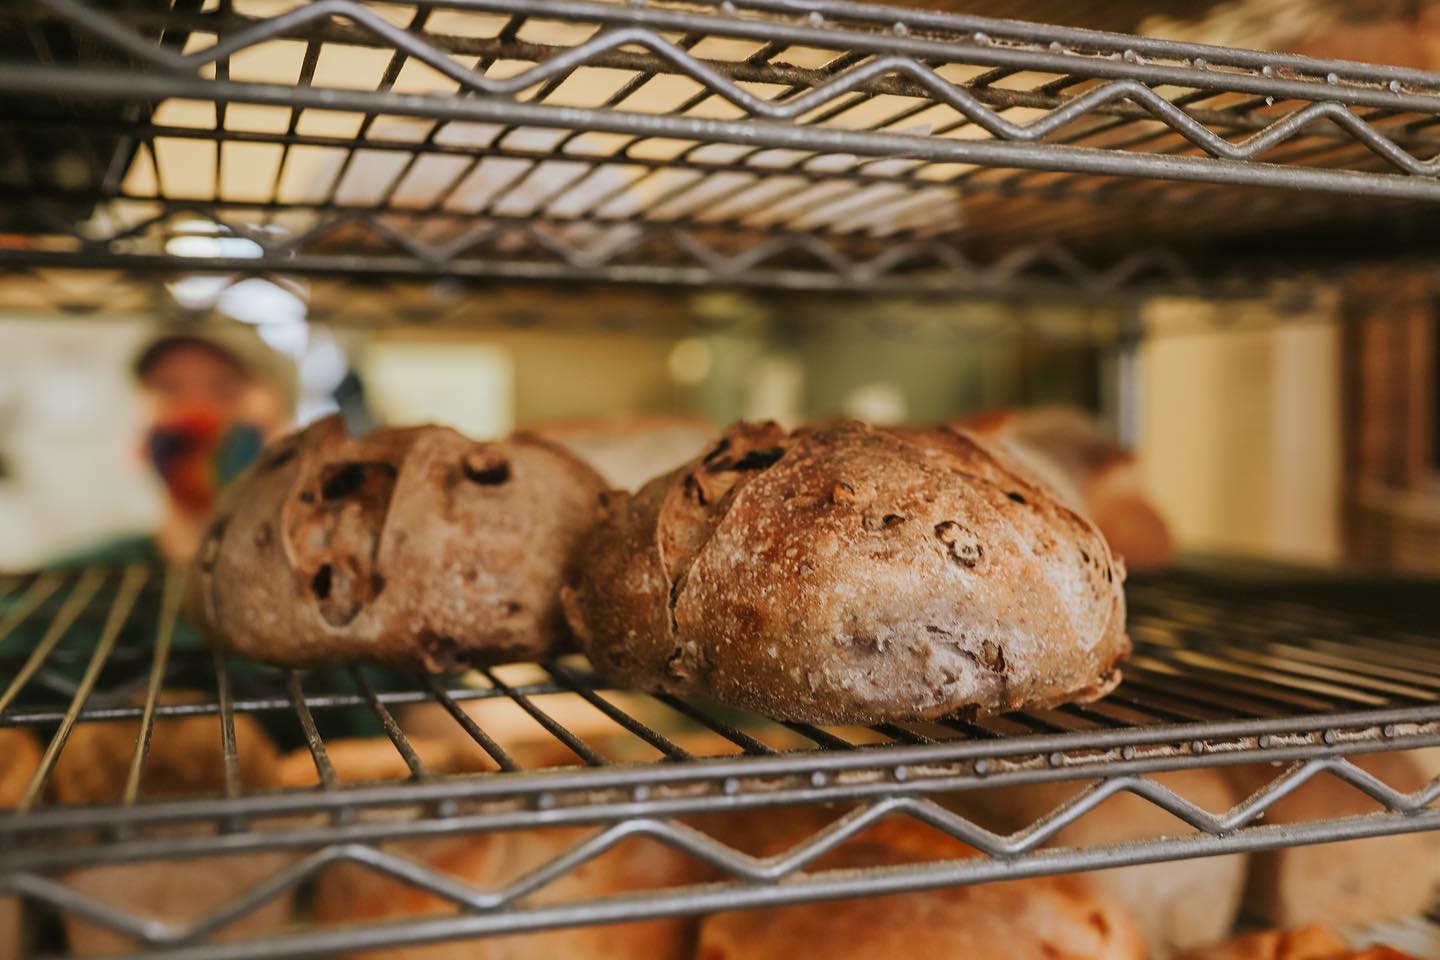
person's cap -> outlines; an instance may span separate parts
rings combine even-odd
[[[294,409],[298,398],[298,371],[294,362],[265,343],[252,325],[222,321],[193,321],[166,325],[149,338],[135,355],[133,369],[136,378],[143,381],[158,362],[173,349],[185,346],[200,346],[226,356],[254,377],[273,385],[280,393],[289,409]]]

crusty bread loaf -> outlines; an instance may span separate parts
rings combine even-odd
[[[1253,854],[1247,896],[1247,911],[1280,928],[1314,923],[1343,924],[1380,922],[1416,916],[1432,905],[1440,880],[1440,836],[1432,832],[1375,837],[1345,842],[1291,847]],[[1326,774],[1319,774],[1275,802],[1266,811],[1264,824],[1284,824],[1361,815],[1380,811],[1382,806],[1355,788]],[[1397,790],[1411,792],[1429,782],[1423,767],[1414,756],[1403,753],[1381,753],[1352,758],[1357,765]],[[1247,796],[1275,778],[1283,768],[1265,765],[1230,768],[1237,785]]]
[[[27,731],[19,728],[0,728],[0,810],[18,804],[38,766],[42,755],[39,745]],[[21,905],[18,897],[0,895],[0,960],[13,960],[21,954],[23,931]]]
[[[1417,960],[1408,954],[1387,946],[1374,946],[1354,951],[1350,950],[1342,939],[1330,929],[1319,923],[1291,930],[1269,930],[1238,937],[1228,941],[1187,951],[1178,960]]]
[[[115,909],[180,925],[195,922],[284,869],[297,857],[288,851],[80,868],[63,876],[66,885]],[[147,798],[219,795],[224,785],[224,766],[219,718],[214,715],[156,719],[141,783],[142,796]],[[109,721],[77,724],[58,760],[51,781],[52,794],[61,803],[89,804],[119,801],[140,728],[139,721]],[[257,788],[275,785],[277,754],[269,738],[253,717],[236,715],[235,729],[240,776],[243,786]],[[62,919],[72,955],[100,955],[134,951],[138,945],[128,936],[68,913]],[[287,892],[220,929],[210,938],[219,941],[241,940],[285,929],[291,917],[293,896]],[[210,824],[176,824],[154,829],[151,835],[192,836],[214,832]],[[191,700],[193,695],[181,693],[165,696],[167,702]]]
[[[1130,909],[1137,920],[1152,951],[1164,956],[1176,950],[1215,941],[1230,933],[1238,913],[1246,880],[1247,856],[1233,855],[1139,865],[1086,873],[1093,884]],[[1144,798],[1125,791],[1114,795],[1054,835],[1052,846],[1087,847],[1195,833],[1195,829]],[[1008,833],[1024,829],[1074,797],[1086,785],[1074,781],[1036,784],[960,793],[949,801],[956,809],[992,829]],[[1220,770],[1196,769],[1148,775],[1152,779],[1205,810],[1219,814],[1231,809],[1242,797]]]
[[[695,921],[682,918],[595,927],[581,927],[520,936],[502,936],[361,952],[349,956],[369,960],[508,960],[525,957],[597,960],[688,960],[693,942]],[[580,843],[596,830],[591,827],[563,827],[385,844],[384,849],[486,890],[498,890]],[[632,837],[566,874],[525,899],[527,905],[575,901],[607,895],[661,888],[704,879],[709,871],[687,855],[650,838]],[[329,866],[317,879],[313,920],[322,925],[371,922],[456,913],[455,904],[351,863]],[[333,751],[330,757],[341,780],[373,779],[379,765],[388,766],[395,749],[386,741],[373,741],[374,752],[364,751],[364,742],[356,741],[353,748]],[[556,748],[548,743],[517,751],[527,762],[543,764]],[[459,773],[466,767],[445,766],[442,751],[426,758],[433,773]],[[304,771],[307,755],[295,761],[297,771]]]
[[[1134,457],[1110,436],[1093,415],[1076,407],[1048,406],[1035,408],[988,411],[962,419],[957,424],[999,442],[1050,485],[1067,505],[1086,514],[1102,532],[1113,551],[1123,558],[1130,569],[1163,565],[1173,555],[1173,544],[1166,522],[1145,493]]]
[[[960,431],[886,431],[851,422],[788,434],[774,423],[736,425],[703,457],[646,485],[634,497],[614,496],[586,546],[579,575],[564,591],[567,616],[596,668],[614,683],[681,694],[702,694],[782,720],[839,724],[929,718],[960,712],[983,714],[1099,698],[1115,686],[1130,643],[1124,631],[1123,569],[1092,525],[1025,478],[1001,455]]]
[[[197,554],[186,609],[212,642],[229,652],[281,664],[303,665],[366,660],[439,671],[473,661],[532,659],[559,651],[570,642],[556,596],[580,539],[592,522],[603,482],[588,466],[543,440],[519,435],[494,443],[477,443],[441,426],[381,431],[351,439],[337,416],[279,442],[227,493]]]
[[[972,960],[1138,960],[1145,955],[1143,939],[1127,912],[1078,877],[1051,877],[939,889],[835,903],[826,902],[708,916],[701,924],[696,960]],[[821,870],[879,867],[974,855],[965,845],[909,820],[886,820],[822,858],[810,869]]]
[[[611,488],[633,491],[653,477],[676,468],[703,452],[713,441],[717,431],[709,422],[695,417],[652,416],[561,421],[527,424],[526,430],[563,447],[596,469]]]

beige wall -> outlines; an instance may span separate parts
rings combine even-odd
[[[110,318],[82,323],[57,317],[0,317],[0,447],[13,473],[0,481],[0,568],[28,567],[68,552],[87,548],[108,537],[152,529],[161,504],[157,485],[141,457],[138,400],[129,372],[130,359],[150,330],[148,321],[138,318]]]
[[[1304,562],[1331,563],[1340,558],[1341,414],[1339,336],[1327,303],[1277,324],[1264,306],[1160,301],[1147,306],[1144,318],[1153,335],[1141,346],[1139,369],[1141,402],[1140,463],[1149,489],[1171,522],[1183,549],[1264,555]],[[1232,329],[1204,331],[1218,319],[1230,322]]]

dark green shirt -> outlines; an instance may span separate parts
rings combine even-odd
[[[48,563],[39,577],[0,595],[0,630],[58,576],[58,587],[0,637],[0,692],[65,613],[67,600],[100,579],[98,588],[55,642],[54,648],[10,709],[63,706],[71,701],[101,639],[127,567],[138,566],[148,571],[146,582],[117,635],[114,649],[86,706],[94,709],[131,703],[146,690],[158,641],[167,572],[154,538],[137,535],[117,538]],[[181,617],[174,622],[166,668],[166,688],[194,689],[215,697],[219,678],[215,660],[196,630]],[[226,659],[225,668],[235,701],[286,700],[287,691],[283,670],[239,659]],[[384,734],[379,715],[366,704],[355,706],[316,706],[311,712],[323,736],[371,736]],[[304,671],[300,679],[307,698],[361,693],[350,670],[335,668]],[[257,710],[255,714],[283,748],[305,743],[297,713],[288,704],[280,709]],[[377,693],[414,688],[415,682],[401,673],[372,666],[361,666],[356,669]]]

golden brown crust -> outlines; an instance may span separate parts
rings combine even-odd
[[[1130,644],[1124,632],[1123,570],[1091,523],[1060,504],[997,453],[960,431],[883,431],[853,422],[787,434],[774,424],[741,424],[728,430],[709,453],[627,497],[614,498],[586,547],[580,577],[563,592],[568,618],[596,667],[613,682],[669,692],[703,694],[783,720],[841,724],[929,718],[960,712],[984,714],[1098,698],[1114,687]]]
[[[385,738],[333,738],[325,741],[326,754],[341,782],[367,782],[410,779],[414,772],[392,742]],[[473,740],[467,745],[458,740],[440,739],[411,735],[407,739],[429,774],[436,775],[491,771],[499,768]],[[292,788],[317,786],[320,781],[314,757],[308,748],[301,747],[280,757],[276,769],[276,785]]]
[[[1440,878],[1440,837],[1433,833],[1417,833],[1280,849],[1253,854],[1246,910],[1280,928],[1313,923],[1344,924],[1402,920],[1418,915],[1431,906]],[[1381,805],[1354,787],[1322,772],[1268,806],[1265,815],[1266,824],[1285,824],[1379,813]],[[1430,780],[1419,758],[1407,753],[1380,753],[1350,758],[1352,762],[1396,790],[1412,793]],[[1227,768],[1240,791],[1247,796],[1273,780],[1283,769],[1277,766],[1259,765]]]
[[[38,766],[42,755],[40,745],[27,730],[19,728],[0,728],[0,808],[12,806],[19,802],[30,780]]]
[[[720,914],[706,918],[701,925],[696,960],[859,960],[882,956],[919,960],[1139,960],[1144,956],[1144,943],[1129,915],[1078,878],[1063,876],[949,888],[849,901]],[[820,860],[814,868],[822,870],[889,866],[968,855],[959,844],[911,821],[884,822]]]
[[[220,795],[226,783],[219,716],[209,715],[156,718],[141,780],[141,793],[145,798]],[[58,758],[48,787],[55,800],[65,804],[91,804],[116,802],[121,798],[141,726],[140,720],[121,720],[77,724]],[[254,718],[237,713],[234,725],[241,786],[252,787],[273,786],[278,753],[272,741]],[[202,698],[197,693],[175,690],[161,695],[162,704],[194,702]]]
[[[271,878],[296,859],[295,852],[277,852],[81,868],[64,874],[65,885],[104,904],[129,913],[184,925],[206,916],[254,886]],[[147,798],[219,795],[226,785],[219,716],[212,714],[156,719],[141,782],[141,796]],[[138,719],[78,724],[72,731],[51,778],[50,791],[60,803],[95,804],[120,800],[140,728]],[[236,715],[235,730],[241,784],[250,789],[275,785],[277,756],[273,743],[253,717]],[[74,914],[66,914],[62,919],[72,955],[104,955],[138,950],[135,940]],[[293,893],[284,893],[222,928],[214,936],[220,942],[278,932],[290,922]],[[168,824],[156,831],[165,836],[209,835],[215,829],[210,823]],[[201,699],[200,694],[178,691],[162,695],[162,703],[186,703]]]
[[[19,802],[41,759],[41,747],[28,731],[20,728],[0,728],[0,809],[12,806]],[[22,919],[19,897],[0,896],[0,960],[12,960],[19,955],[22,932]]]
[[[1165,957],[1175,950],[1215,941],[1232,931],[1245,887],[1247,856],[1233,855],[1130,866],[1084,874],[1093,884],[1132,911],[1151,950]],[[1122,791],[1059,831],[1049,844],[1061,847],[1088,847],[1195,833],[1195,829],[1141,796]],[[1089,786],[1084,782],[1064,781],[958,793],[948,804],[992,830],[1009,833],[1029,827]],[[1195,769],[1147,775],[1151,779],[1208,812],[1223,814],[1243,798],[1218,769]]]
[[[638,959],[689,960],[693,943],[695,921],[683,918],[595,927],[582,927],[526,936],[503,936],[350,954],[352,960],[516,960],[522,957],[598,960]],[[591,827],[563,827],[551,829],[504,832],[436,840],[387,844],[385,849],[486,890],[499,890],[593,835]],[[705,879],[709,872],[688,856],[650,838],[632,836],[525,898],[526,905],[567,902],[614,894],[661,888]],[[313,920],[324,925],[457,913],[455,904],[363,867],[344,863],[326,869],[317,880]],[[330,757],[341,780],[364,780],[376,772],[376,761],[389,766],[383,751],[396,752],[387,741],[355,741]],[[436,756],[437,772],[460,772],[468,763],[457,760],[447,769]]]
[[[538,658],[564,649],[570,640],[556,597],[580,539],[591,524],[603,483],[593,470],[549,442],[520,433],[500,442],[478,443],[442,426],[383,430],[362,438],[349,438],[339,418],[328,418],[272,447],[222,501],[193,567],[186,611],[213,643],[230,652],[269,662],[300,666],[364,660],[441,671],[467,663]]]
[[[1178,960],[1417,960],[1410,955],[1390,947],[1376,946],[1353,951],[1329,928],[1318,923],[1295,929],[1264,931],[1235,938],[1225,942],[1185,952]]]

